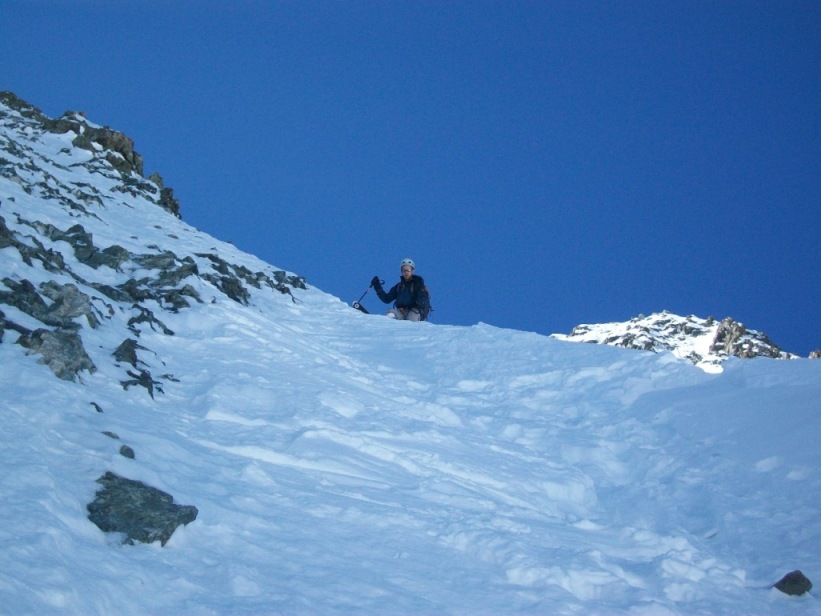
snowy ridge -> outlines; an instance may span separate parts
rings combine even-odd
[[[797,356],[782,351],[763,333],[747,329],[741,324],[728,317],[718,322],[711,317],[704,319],[692,315],[684,317],[664,311],[646,316],[641,315],[629,321],[598,324],[585,324],[576,326],[570,334],[552,334],[555,338],[568,341],[602,344],[655,352],[668,351],[677,357],[688,360],[707,372],[721,372],[723,363],[730,357],[750,358],[759,357],[790,359]]]
[[[769,587],[788,571],[799,568],[816,580],[821,570],[821,521],[818,516],[821,361],[726,361],[723,374],[708,374],[668,354],[637,353],[478,324],[472,327],[400,322],[361,313],[295,277],[187,225],[164,205],[158,186],[119,162],[106,145],[77,142],[77,132],[53,133],[29,107],[0,105],[0,264],[2,327],[0,386],[4,399],[0,487],[0,591],[9,614],[507,614],[722,614],[821,613],[816,596],[789,597]],[[197,520],[175,531],[168,543],[127,546],[89,522],[87,508],[106,470],[150,484],[199,509]],[[36,329],[76,334],[93,365],[64,378],[19,339]],[[135,340],[133,363],[118,351],[125,340]],[[120,454],[122,444],[134,450],[133,459]]]

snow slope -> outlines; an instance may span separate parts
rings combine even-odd
[[[4,426],[1,438],[0,612],[11,614],[773,614],[821,614],[815,594],[789,598],[769,586],[796,567],[815,581],[821,572],[819,499],[821,361],[728,360],[722,374],[708,374],[679,358],[595,345],[581,345],[480,323],[472,327],[400,322],[358,312],[310,285],[290,295],[251,286],[248,306],[232,300],[200,276],[187,279],[204,300],[175,313],[149,304],[174,335],[147,327],[140,329],[141,362],[163,381],[153,398],[142,387],[122,388],[123,369],[110,355],[128,333],[129,305],[95,299],[106,319],[95,329],[78,320],[83,342],[98,371],[63,381],[16,343],[16,332],[6,330],[0,349]],[[48,242],[27,221],[35,220],[64,229],[81,222],[99,248],[117,244],[134,253],[170,251],[209,266],[199,254],[212,253],[252,271],[273,272],[274,268],[185,224],[144,197],[118,190],[117,180],[79,164],[93,155],[70,147],[71,138],[25,129],[13,136],[38,162],[15,179],[0,177],[0,213],[16,236],[62,253],[68,270],[111,285],[142,274],[130,260],[121,270],[87,268],[62,241]],[[122,545],[119,537],[104,534],[86,518],[98,477],[107,470],[150,484],[199,509],[198,520],[177,530],[166,545]],[[0,277],[20,281],[73,280],[8,247],[0,249]],[[100,199],[80,214],[29,182],[47,167],[54,190],[92,184]],[[29,328],[43,325],[4,304],[5,317]],[[119,454],[122,444],[134,448],[134,460]]]

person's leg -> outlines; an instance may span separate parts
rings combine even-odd
[[[394,318],[400,320],[407,320],[416,322],[420,321],[420,315],[418,311],[412,309],[408,310],[402,310],[398,308],[392,308],[386,312],[387,317]]]

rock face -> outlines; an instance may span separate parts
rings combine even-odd
[[[113,167],[122,173],[128,173],[133,172],[139,175],[143,175],[143,159],[134,149],[133,140],[124,134],[105,127],[89,126],[84,113],[68,111],[59,119],[44,122],[44,126],[51,132],[59,134],[72,132],[77,135],[72,142],[74,146],[94,152],[99,148],[106,151],[105,158]]]
[[[30,354],[38,354],[42,356],[40,362],[48,366],[59,379],[73,381],[82,370],[87,370],[91,373],[96,372],[96,367],[86,352],[78,334],[72,331],[38,329],[28,334],[23,334],[16,342],[27,349]]]
[[[89,519],[105,532],[123,533],[123,543],[132,544],[136,541],[144,543],[151,543],[158,540],[164,546],[178,526],[187,524],[197,519],[198,511],[196,507],[175,504],[171,495],[138,481],[123,478],[111,472],[107,472],[97,480],[103,487],[96,495],[94,500],[87,505]]]
[[[174,334],[146,304],[158,305],[165,310],[176,313],[191,306],[191,301],[202,303],[201,294],[189,280],[199,279],[234,301],[247,305],[251,296],[248,286],[258,289],[268,288],[290,296],[292,288],[306,289],[303,278],[276,271],[271,275],[228,262],[216,254],[200,253],[181,257],[168,250],[157,253],[133,254],[115,243],[100,249],[93,237],[80,223],[64,230],[52,225],[17,217],[17,223],[30,229],[27,236],[10,228],[4,217],[0,215],[0,248],[9,247],[16,249],[24,263],[31,266],[38,264],[50,272],[67,277],[73,282],[63,283],[53,279],[36,286],[27,279],[4,278],[0,290],[0,304],[11,306],[53,329],[33,333],[20,324],[5,317],[0,322],[0,334],[5,329],[13,329],[24,335],[16,341],[31,352],[44,354],[44,363],[56,370],[62,379],[74,380],[81,370],[94,371],[93,361],[83,358],[82,337],[78,332],[85,326],[96,328],[115,311],[110,302],[122,304],[121,309],[133,313],[128,322],[129,329],[137,335],[144,324],[169,336]],[[107,269],[118,273],[127,268],[144,272],[140,278],[126,277],[117,285],[96,282],[76,272],[68,263],[74,260],[94,270]],[[46,242],[69,247],[73,253],[69,256],[53,248],[45,249]],[[80,290],[80,286],[105,297],[94,296]],[[66,350],[61,361],[61,349]]]
[[[144,162],[142,157],[134,148],[134,141],[125,134],[107,127],[99,126],[89,122],[83,112],[68,111],[58,119],[48,118],[38,109],[10,92],[0,92],[0,104],[15,111],[31,125],[35,125],[43,131],[60,135],[71,133],[73,137],[70,143],[76,148],[85,150],[93,154],[92,165],[99,168],[104,160],[108,167],[118,173],[129,192],[140,190],[152,195],[152,201],[179,218],[179,202],[173,197],[173,189],[165,186],[159,174],[154,173],[147,179],[143,177]],[[87,194],[82,196],[86,203],[100,200],[93,195]]]
[[[555,338],[572,341],[595,343],[656,352],[669,351],[679,357],[688,359],[707,372],[719,372],[723,362],[731,356],[743,358],[764,357],[783,359],[794,358],[792,354],[784,352],[764,334],[747,328],[730,317],[717,321],[711,317],[704,319],[694,316],[683,317],[664,311],[646,317],[642,315],[623,323],[588,324],[576,326],[569,335],[553,334]]]
[[[61,379],[77,381],[84,371],[92,374],[97,368],[83,346],[84,328],[95,329],[119,312],[126,313],[129,335],[138,337],[144,327],[173,336],[157,309],[177,313],[202,300],[205,287],[247,306],[251,300],[250,288],[269,288],[289,295],[294,288],[305,289],[304,279],[280,271],[256,272],[211,253],[178,254],[170,250],[136,253],[117,243],[100,243],[81,221],[64,227],[10,209],[8,200],[0,212],[0,249],[12,248],[26,266],[47,270],[54,278],[36,284],[26,278],[3,277],[0,287],[0,303],[15,310],[0,311],[0,342],[7,331],[19,332],[16,342],[35,355]],[[81,112],[68,112],[55,121],[10,92],[0,92],[0,126],[3,138],[0,153],[0,175],[20,185],[27,194],[41,201],[58,203],[78,218],[97,218],[91,210],[121,203],[126,194],[135,204],[154,203],[179,218],[179,204],[158,173],[144,179],[142,158],[134,149],[133,141],[122,133],[90,123]],[[171,375],[157,379],[144,367],[126,372],[120,382],[125,389],[138,384],[152,396]],[[112,350],[114,359],[138,368],[137,351],[151,352],[132,338],[131,346]],[[22,313],[37,323],[23,322],[13,315]],[[70,164],[55,160],[69,156]],[[50,151],[55,161],[42,154]],[[48,145],[56,139],[62,146]]]

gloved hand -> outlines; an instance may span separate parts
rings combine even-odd
[[[381,282],[378,276],[374,276],[372,280],[371,281],[371,286],[375,288],[377,288],[381,287]]]

